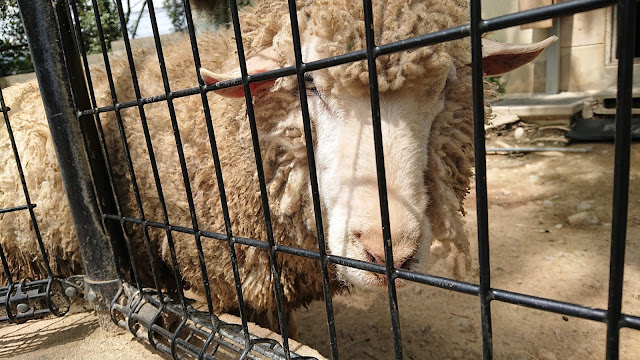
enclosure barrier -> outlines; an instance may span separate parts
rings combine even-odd
[[[339,358],[328,272],[328,266],[341,265],[387,275],[389,303],[395,359],[403,359],[395,279],[400,279],[477,296],[481,305],[483,359],[493,359],[491,303],[497,301],[604,323],[606,327],[606,359],[618,359],[620,328],[640,329],[640,317],[622,314],[621,304],[627,221],[631,135],[630,130],[634,31],[618,31],[619,53],[613,207],[608,308],[599,309],[492,288],[490,273],[481,38],[484,33],[546,19],[617,5],[620,29],[635,29],[636,0],[575,0],[485,20],[481,18],[480,1],[471,0],[471,23],[387,44],[375,44],[371,0],[363,0],[366,29],[366,49],[308,63],[302,61],[295,1],[289,0],[289,6],[296,66],[248,76],[237,5],[231,0],[230,5],[242,77],[206,86],[197,75],[200,65],[200,57],[188,0],[184,4],[195,67],[193,71],[201,86],[173,91],[169,85],[153,2],[148,5],[165,93],[142,98],[121,2],[117,1],[122,31],[136,97],[134,101],[118,102],[103,33],[97,25],[114,105],[97,108],[84,45],[79,42],[90,98],[86,98],[77,54],[73,39],[82,31],[77,21],[72,29],[66,1],[51,2],[21,0],[21,5],[31,48],[53,132],[56,124],[65,120],[73,138],[55,141],[67,189],[80,185],[96,198],[71,198],[71,207],[85,206],[89,209],[73,210],[74,221],[79,234],[87,227],[86,211],[91,214],[92,235],[85,237],[96,243],[81,243],[86,270],[85,286],[94,299],[111,300],[109,308],[113,321],[176,359],[189,356],[201,359],[213,359],[219,349],[236,352],[241,359],[263,356],[286,359],[299,358],[289,347],[276,254],[282,253],[320,261],[332,360]],[[379,56],[470,36],[472,47],[473,99],[480,283],[476,284],[393,268],[390,233],[375,60]],[[325,249],[323,226],[306,92],[300,91],[300,97],[318,242],[318,252],[275,244],[273,236],[265,180],[251,95],[250,83],[296,74],[299,87],[305,89],[304,76],[307,72],[365,59],[368,64],[378,183],[386,261],[384,266],[328,254]],[[266,242],[233,236],[224,185],[207,96],[208,92],[241,84],[244,89],[268,238]],[[201,95],[226,227],[224,235],[199,229],[173,102],[176,98],[191,95]],[[271,262],[271,275],[276,293],[279,327],[282,331],[282,344],[252,336],[249,331],[235,249],[236,243],[268,250]],[[146,122],[144,105],[165,101],[169,108],[192,221],[192,227],[179,227],[170,223]],[[222,323],[213,312],[201,242],[202,238],[228,243],[239,304],[241,325]],[[157,191],[163,207],[164,222],[151,222],[145,217],[120,115],[123,109],[136,107],[141,118]],[[99,113],[115,112],[124,146],[139,217],[124,216],[113,190],[115,183],[100,123]],[[192,234],[199,253],[207,301],[207,312],[194,309],[183,292],[172,238],[175,233]],[[16,283],[9,275],[9,286],[0,289],[0,301],[3,295],[8,318],[17,322],[18,302],[31,294],[51,313],[62,314],[51,306],[52,293],[59,294],[65,282],[55,278],[49,269],[49,280]],[[177,290],[176,296],[162,292],[150,252],[149,229],[161,229],[168,238]],[[142,227],[156,287],[147,289],[140,281],[131,246],[124,233],[125,223]],[[101,247],[100,266],[108,269],[108,274],[92,273],[87,247]],[[62,146],[67,146],[83,160],[66,170]],[[37,228],[27,190],[23,185],[28,204],[1,211],[29,210],[36,232]],[[124,244],[130,259],[113,254],[112,243]],[[103,164],[109,183],[100,182],[95,163]],[[89,163],[87,153],[94,155],[97,143],[100,156]],[[46,91],[47,81],[64,93]],[[95,124],[95,134],[87,136],[87,124]],[[3,103],[2,108],[9,133],[8,111]],[[61,38],[64,49],[50,49]],[[4,255],[0,248],[5,273],[10,274]],[[71,1],[73,18],[78,19],[76,4]],[[94,0],[94,14],[100,25],[100,14]],[[121,230],[105,230],[114,224]],[[64,175],[64,171],[77,171],[74,175]],[[48,258],[41,244],[44,262]],[[20,163],[14,146],[16,161]]]
[[[13,276],[8,264],[4,250],[0,243],[0,259],[4,273],[7,279],[8,285],[0,288],[0,323],[7,321],[15,323],[22,323],[28,320],[41,318],[50,314],[61,316],[67,312],[72,300],[80,295],[83,282],[81,278],[71,279],[60,279],[55,277],[51,270],[33,209],[37,206],[31,202],[15,141],[8,114],[10,110],[5,103],[3,94],[0,89],[0,109],[2,110],[5,126],[12,146],[12,150],[22,187],[26,205],[18,205],[10,208],[0,209],[0,214],[28,210],[33,228],[34,235],[38,244],[45,270],[49,276],[43,280],[24,279],[16,280]],[[7,148],[2,151],[9,151]]]

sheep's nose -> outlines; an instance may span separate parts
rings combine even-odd
[[[366,260],[373,263],[381,265],[385,265],[385,258],[383,240],[379,236],[371,237],[364,237],[359,233],[355,231],[354,236],[363,246],[366,253]],[[400,246],[400,249],[393,248],[394,255],[393,258],[395,268],[408,268],[414,253],[411,249],[405,249]]]

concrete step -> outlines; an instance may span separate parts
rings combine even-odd
[[[524,121],[546,124],[560,124],[569,125],[575,114],[581,112],[590,98],[589,94],[581,93],[563,93],[554,95],[538,94],[521,94],[509,95],[491,103],[492,109],[497,112],[506,112],[517,116]]]

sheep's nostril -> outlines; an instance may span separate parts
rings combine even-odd
[[[394,264],[394,268],[399,269],[409,270],[413,265],[417,263],[417,261],[413,256],[408,258],[400,259],[394,259],[395,263]],[[365,256],[367,261],[380,265],[385,265],[385,260],[384,256],[380,257],[374,255],[367,251],[365,251]]]
[[[354,243],[358,243],[362,246],[363,254],[362,259],[372,263],[384,266],[386,265],[385,248],[382,241],[377,237],[370,237],[367,233],[363,233],[359,231],[350,231],[350,240]],[[416,254],[409,248],[400,246],[397,250],[394,246],[393,267],[397,269],[402,269],[409,270],[417,261],[414,256]]]
[[[365,251],[365,256],[367,261],[370,262],[375,262],[375,260],[374,256],[369,253]]]
[[[381,258],[377,256],[372,254],[369,252],[365,250],[365,252],[366,260],[373,263],[383,265],[385,264],[384,259],[384,257]]]
[[[396,263],[395,267],[398,268],[406,270],[410,270],[411,267],[418,262],[414,257],[410,257],[408,258]]]

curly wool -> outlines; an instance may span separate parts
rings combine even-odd
[[[33,210],[51,269],[54,274],[68,274],[81,273],[82,263],[66,197],[63,189],[56,158],[45,114],[41,104],[37,82],[33,81],[2,90],[5,103],[12,109],[8,113],[22,167],[25,173],[25,180],[31,201],[36,206]],[[36,238],[35,228],[27,211],[17,211],[0,214],[0,245],[5,254],[11,274],[6,274],[0,266],[0,284],[4,284],[9,275],[14,282],[24,278],[42,278],[48,276]],[[26,204],[17,166],[4,120],[0,126],[0,197],[0,210]]]
[[[429,189],[430,203],[427,212],[432,225],[434,240],[442,242],[448,249],[452,244],[457,249],[459,265],[455,270],[457,277],[470,271],[469,245],[462,218],[464,214],[463,202],[469,188],[474,166],[471,74],[470,67],[470,45],[468,38],[381,56],[376,59],[378,87],[380,92],[393,91],[405,86],[425,90],[451,73],[451,67],[455,68],[455,76],[449,79],[445,94],[445,108],[433,122],[429,142],[429,163],[425,182]],[[375,45],[382,45],[468,23],[469,15],[468,2],[463,0],[429,1],[378,1],[373,3]],[[321,57],[330,57],[366,49],[364,14],[361,0],[307,0],[298,5],[299,32],[316,36],[322,39],[322,44],[318,50]],[[255,4],[255,9],[243,17],[243,39],[248,57],[272,43],[275,47],[282,67],[294,65],[287,1],[266,1]],[[367,96],[370,83],[366,59],[318,71],[328,71],[334,82],[322,86],[330,89],[334,95],[347,92]],[[295,77],[279,78],[273,91],[293,89],[297,86]],[[282,133],[283,125],[277,122],[267,121],[262,129],[267,133]],[[298,146],[289,147],[294,153],[304,156],[303,142],[298,142]],[[491,89],[485,88],[485,97],[489,98],[494,94]],[[267,13],[276,15],[262,16]]]
[[[429,189],[430,203],[427,211],[435,239],[456,247],[467,270],[469,248],[462,222],[462,202],[468,190],[473,164],[473,145],[468,41],[460,40],[379,57],[377,61],[379,91],[390,91],[409,86],[428,88],[435,77],[449,76],[453,66],[456,76],[450,78],[445,93],[445,110],[434,120],[429,141],[429,162],[425,182]],[[310,200],[305,146],[294,77],[280,78],[270,94],[253,98],[275,239],[279,244],[317,250],[313,209]],[[209,93],[209,102],[225,184],[233,235],[267,241],[249,126],[246,120],[244,99],[228,99]],[[193,201],[198,228],[224,234],[226,230],[211,153],[210,141],[200,95],[173,99],[173,104],[183,144],[185,162],[194,196]],[[48,223],[51,212],[67,220],[54,222],[58,229],[46,230],[45,243],[58,275],[67,276],[77,272],[81,265],[66,204],[48,133],[36,139],[28,138],[32,148],[20,149],[22,156],[33,159],[24,163],[28,178],[38,179],[43,157],[51,178],[32,190],[37,196],[38,209],[47,214],[42,221]],[[468,8],[467,1],[434,1],[378,2],[374,4],[376,43],[380,45],[466,23]],[[301,3],[298,12],[301,32],[322,38],[321,56],[333,56],[365,48],[364,24],[360,0],[308,0]],[[195,223],[191,217],[170,117],[165,103],[153,103],[144,107],[171,225],[190,227]],[[266,47],[274,45],[280,66],[294,65],[287,1],[260,1],[242,12],[241,20],[246,56],[250,57]],[[127,108],[120,112],[140,192],[145,219],[163,224],[164,220],[138,108]],[[253,247],[235,245],[245,298],[249,308],[258,311],[274,311],[275,303],[267,251]],[[280,266],[286,308],[295,308],[322,297],[322,283],[318,261],[279,254],[276,258]],[[201,238],[215,311],[233,311],[237,306],[229,245],[223,241]],[[185,286],[203,295],[204,289],[195,238],[191,235],[165,232],[151,227],[149,234],[154,254],[166,264],[172,263],[168,244],[173,241]],[[124,216],[140,217],[114,112],[100,114]],[[222,29],[215,34],[198,38],[203,66],[222,72],[239,66],[232,29]],[[190,45],[185,41],[164,48],[171,90],[195,86],[197,70],[193,65]],[[29,226],[26,222],[7,222],[4,214],[1,243],[12,254],[11,265],[23,277],[43,272],[28,269],[38,253],[35,246],[16,249],[16,236]],[[366,60],[327,69],[335,82],[329,86],[336,95],[347,91],[365,93],[369,90]],[[165,92],[154,49],[135,53],[136,67],[143,97],[154,96]],[[31,102],[32,106],[11,116],[19,132],[46,126],[44,112],[37,99],[35,86],[32,82],[28,90],[20,90],[12,101]],[[114,61],[112,65],[119,102],[136,99],[126,61]],[[99,107],[112,104],[105,69],[99,67],[91,70]],[[133,225],[127,228],[128,238],[134,245],[138,267],[144,269],[148,261],[142,229]],[[49,196],[60,208],[43,208]],[[163,276],[169,283],[172,278],[168,265]],[[145,284],[152,284],[151,275],[142,273]],[[2,180],[7,176],[7,166],[2,166]],[[10,201],[0,196],[0,208]],[[0,135],[4,147],[6,139]]]

